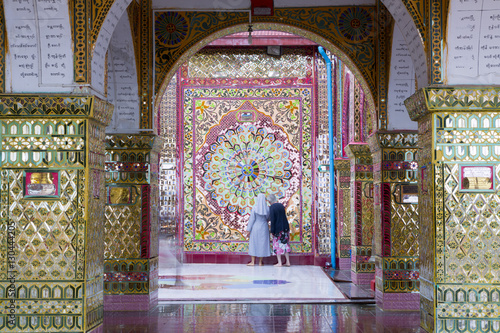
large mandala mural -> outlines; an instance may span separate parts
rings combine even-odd
[[[310,86],[303,87],[235,88],[194,87],[184,86],[182,90],[183,105],[181,105],[183,115],[184,179],[183,201],[184,205],[184,250],[188,252],[222,252],[243,253],[248,251],[248,235],[245,229],[252,208],[259,193],[275,194],[286,207],[291,227],[291,243],[294,253],[312,253],[311,170],[312,159],[311,140],[312,91]]]
[[[196,166],[201,163],[202,176],[198,185],[206,191],[210,208],[216,213],[224,216],[225,224],[235,228],[241,228],[241,217],[248,217],[259,193],[273,194],[287,202],[298,188],[299,183],[297,175],[299,168],[298,163],[300,162],[299,151],[289,143],[286,135],[282,129],[272,123],[272,119],[256,112],[248,111],[239,113],[249,117],[259,118],[250,122],[238,124],[238,114],[236,110],[223,117],[220,124],[211,129],[212,142],[206,142],[203,148],[198,155],[200,159]]]

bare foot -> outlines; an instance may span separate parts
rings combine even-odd
[[[290,267],[290,264],[286,264],[282,265],[285,266]]]
[[[273,265],[276,267],[282,267],[282,264],[278,264],[280,263]]]
[[[259,263],[259,266],[263,266],[263,263]]]
[[[255,264],[251,262],[246,265],[248,266],[254,266]]]

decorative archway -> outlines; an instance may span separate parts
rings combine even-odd
[[[368,119],[372,119],[371,127],[374,132],[378,127],[375,102],[377,94],[376,81],[374,34],[372,19],[374,12],[374,7],[329,7],[317,9],[305,9],[295,15],[291,15],[289,11],[275,10],[275,18],[259,17],[257,22],[253,22],[253,30],[273,30],[291,33],[307,38],[322,46],[332,53],[348,66],[359,81],[366,94],[368,107],[366,112],[370,112]],[[169,82],[178,69],[193,55],[214,40],[235,33],[248,31],[248,18],[245,13],[224,13],[224,15],[234,14],[239,16],[222,20],[213,12],[201,13],[202,17],[196,20],[191,17],[187,18],[195,22],[196,27],[202,26],[207,30],[194,33],[181,12],[157,12],[155,17],[158,22],[160,16],[170,22],[162,27],[169,30],[167,37],[156,37],[155,60],[155,80],[154,85],[156,93],[155,110],[158,110],[160,102]],[[358,20],[355,26],[362,28],[341,28],[347,25],[351,26],[350,20]],[[162,30],[156,24],[155,31]],[[315,25],[307,25],[303,22],[310,22]],[[333,26],[340,23],[342,26]],[[300,11],[295,9],[291,11]]]
[[[410,51],[419,87],[425,87],[429,84],[428,79],[427,56],[424,45],[424,41],[427,33],[426,29],[424,13],[425,11],[425,6],[424,2],[416,2],[396,0],[382,0],[382,2],[387,8],[391,15],[396,19],[395,22],[399,27],[402,32]]]
[[[245,249],[241,246],[235,248],[230,246],[222,247],[214,247],[218,240],[222,242],[221,238],[209,237],[212,234],[210,232],[214,230],[222,230],[222,229],[212,227],[213,221],[219,221],[217,226],[221,226],[220,216],[224,215],[218,208],[226,205],[222,205],[217,201],[218,205],[208,202],[210,200],[202,198],[212,198],[203,191],[205,191],[217,193],[217,188],[214,192],[212,188],[207,189],[202,183],[197,183],[194,187],[190,182],[187,186],[188,190],[184,193],[186,200],[186,211],[191,211],[193,207],[202,207],[202,211],[210,211],[212,215],[202,218],[198,218],[198,214],[187,214],[185,220],[188,221],[186,230],[192,230],[196,225],[196,232],[190,233],[186,245],[185,250],[195,256],[197,252],[204,252],[209,251],[222,252],[227,251],[228,248],[231,248],[231,252],[238,253],[245,252]],[[248,28],[248,24],[239,24],[239,25],[220,30],[209,36],[202,41],[196,43],[181,56],[179,58],[176,62],[171,62],[173,64],[169,72],[156,72],[157,75],[155,85],[158,90],[157,96],[162,97],[167,90],[172,88],[167,88],[170,80],[181,67],[181,66],[187,62],[189,58],[213,41],[224,36],[240,32],[246,32]],[[352,72],[356,73],[358,78],[362,76],[359,70],[350,58],[341,51],[334,45],[324,38],[319,37],[311,32],[295,27],[281,24],[281,25],[273,23],[258,23],[254,25],[255,30],[277,30],[295,34],[313,40],[317,43],[322,43],[323,46],[341,59],[343,63],[352,68]],[[169,22],[176,22],[180,26],[178,34],[176,32],[175,27],[164,24],[164,28],[168,29],[168,33],[162,36],[164,45],[171,43],[178,43],[178,41],[182,39],[181,33],[188,34],[187,30],[182,30],[184,22],[183,18],[177,15],[171,15],[168,19]],[[186,160],[191,161],[192,158],[198,160],[195,151],[198,152],[198,145],[195,150],[191,143],[188,143],[184,148],[186,156]],[[301,238],[297,238],[296,242],[301,242],[295,253],[307,255],[309,253],[310,245]],[[368,103],[371,107],[372,114],[375,113],[375,109],[371,92],[366,82],[361,79],[362,83],[363,89],[367,91],[367,97]],[[192,105],[192,98],[207,100],[211,97],[203,93],[189,91],[189,105]],[[202,170],[198,167],[194,167],[191,163],[188,169],[193,179],[202,179],[201,176],[197,170]],[[229,216],[224,222],[228,222],[227,227],[233,227],[237,231],[242,229],[240,223],[232,221]],[[189,126],[190,121],[184,126],[186,133],[190,133],[197,138],[199,133],[193,128]],[[218,96],[223,99],[231,97],[222,92],[218,92],[213,96]],[[162,75],[168,75],[168,79],[161,82],[158,81]],[[378,118],[374,116],[369,117],[374,128],[378,127],[377,125],[373,125],[373,121]],[[214,119],[210,118],[210,122],[211,126],[217,127],[222,125],[214,125],[218,122],[213,122]],[[173,51],[167,52],[168,48],[164,48],[166,58],[167,55],[172,56]],[[251,99],[256,97],[252,95],[252,90],[247,91],[249,98]],[[211,159],[212,154],[205,154],[205,158]],[[302,210],[299,210],[301,214],[297,214],[297,218],[302,218]],[[156,54],[157,58],[157,64],[159,64],[158,56],[162,53],[160,52]],[[300,221],[297,230],[301,230],[302,225]],[[159,110],[159,106],[160,100],[158,100],[156,109]],[[207,124],[202,123],[200,127],[205,128]],[[240,239],[232,239],[234,242],[241,241]],[[295,170],[294,170],[293,174],[301,174]],[[169,93],[171,98],[176,98],[171,93]],[[195,187],[202,190],[191,190]],[[300,197],[297,201],[303,200],[300,193]],[[242,212],[241,215],[242,216],[249,212]],[[210,165],[207,165],[206,169],[210,169]],[[229,132],[227,131],[217,131],[217,133],[222,132]],[[244,204],[241,206],[252,207]],[[233,105],[236,109],[239,105]],[[196,143],[199,139],[193,139]],[[259,164],[259,170],[261,170],[261,166]],[[229,123],[234,123],[234,121],[230,121]],[[238,127],[236,131],[241,130]],[[307,230],[307,224],[304,229]],[[265,120],[259,119],[260,122]],[[244,128],[241,133],[245,132]],[[219,197],[215,194],[215,198]],[[288,198],[284,194],[284,198]],[[185,202],[183,198],[181,202]],[[223,241],[227,241],[225,237]],[[197,244],[199,243],[204,243],[201,245]],[[227,183],[225,188],[228,188]],[[234,235],[230,234],[232,238]],[[299,99],[301,96],[297,96]],[[236,202],[234,206],[237,206]],[[231,212],[231,209],[227,209]]]

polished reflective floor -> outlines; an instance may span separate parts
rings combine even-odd
[[[345,302],[346,297],[332,281],[322,268],[317,266],[297,265],[277,267],[273,265],[253,266],[248,266],[244,264],[188,264],[184,263],[173,238],[160,238],[159,287],[158,297],[160,301],[169,302],[187,302],[194,301],[198,302],[255,303],[300,303]]]
[[[349,282],[350,278],[350,271],[326,271],[316,266],[275,267],[271,265],[249,267],[245,265],[233,264],[182,264],[182,257],[171,239],[162,239],[160,248],[159,291],[160,304],[148,312],[105,312],[103,331],[113,333],[200,332],[235,332],[239,333],[254,332],[270,333],[275,332],[336,332],[355,333],[370,332],[405,333],[420,332],[420,318],[418,312],[384,312],[375,306],[372,292],[368,286],[356,286]]]
[[[347,299],[320,266],[304,266],[278,267],[271,265],[257,266],[250,266],[238,264],[183,264],[173,268],[160,268],[159,277],[159,300],[168,302],[179,301],[218,301],[252,303],[258,302],[281,303],[306,303],[341,302]]]
[[[418,312],[383,312],[374,305],[352,304],[281,304],[236,304],[220,303],[218,304],[162,304],[150,312],[105,312],[104,332],[114,333],[157,332],[260,332],[264,333],[279,332],[340,332],[345,333],[380,332],[391,333],[420,332]]]

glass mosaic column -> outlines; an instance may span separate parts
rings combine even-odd
[[[351,143],[346,148],[346,152],[350,159],[351,173],[351,274],[352,282],[356,284],[369,284],[373,278],[374,280],[375,264],[368,261],[372,254],[372,241],[374,229],[373,200],[373,178],[372,157],[368,144],[364,143],[355,144]]]
[[[163,142],[158,136],[146,134],[130,135],[123,134],[106,136],[106,189],[107,193],[104,251],[104,302],[106,310],[137,311],[149,310],[153,306],[157,304],[158,294],[158,254],[159,250],[158,241],[159,231],[158,216],[159,208],[158,171],[158,158]]]
[[[437,87],[421,89],[405,102],[412,120],[419,122],[419,149],[418,156],[419,178],[420,260],[420,293],[421,325],[429,332],[496,332],[500,330],[500,198],[499,194],[500,154],[500,88]]]
[[[335,167],[337,179],[337,206],[336,210],[337,216],[337,229],[339,253],[339,269],[344,270],[349,270],[351,266],[351,170],[350,161],[347,159],[335,159]]]
[[[104,189],[104,131],[111,118],[113,106],[93,96],[47,95],[0,95],[1,150],[2,154],[1,175],[1,184],[0,283],[0,332],[102,332],[103,312],[103,299]]]
[[[324,266],[324,262],[320,263],[318,262],[320,258],[326,260],[331,260],[331,237],[330,200],[330,168],[328,136],[327,134],[320,134],[316,141],[316,145],[318,161],[318,171],[315,181],[317,184],[317,199],[315,202],[317,209],[317,216],[312,219],[317,221],[315,227],[317,231],[316,234],[317,242],[316,240],[317,247],[315,255],[316,264]],[[318,126],[323,129],[324,126]]]
[[[419,310],[418,280],[419,276],[418,267],[418,240],[419,236],[418,219],[418,202],[417,167],[416,157],[418,137],[417,133],[378,132],[370,138],[370,147],[373,158],[373,179],[374,187],[375,253],[376,263],[375,268],[377,305],[384,310]]]

